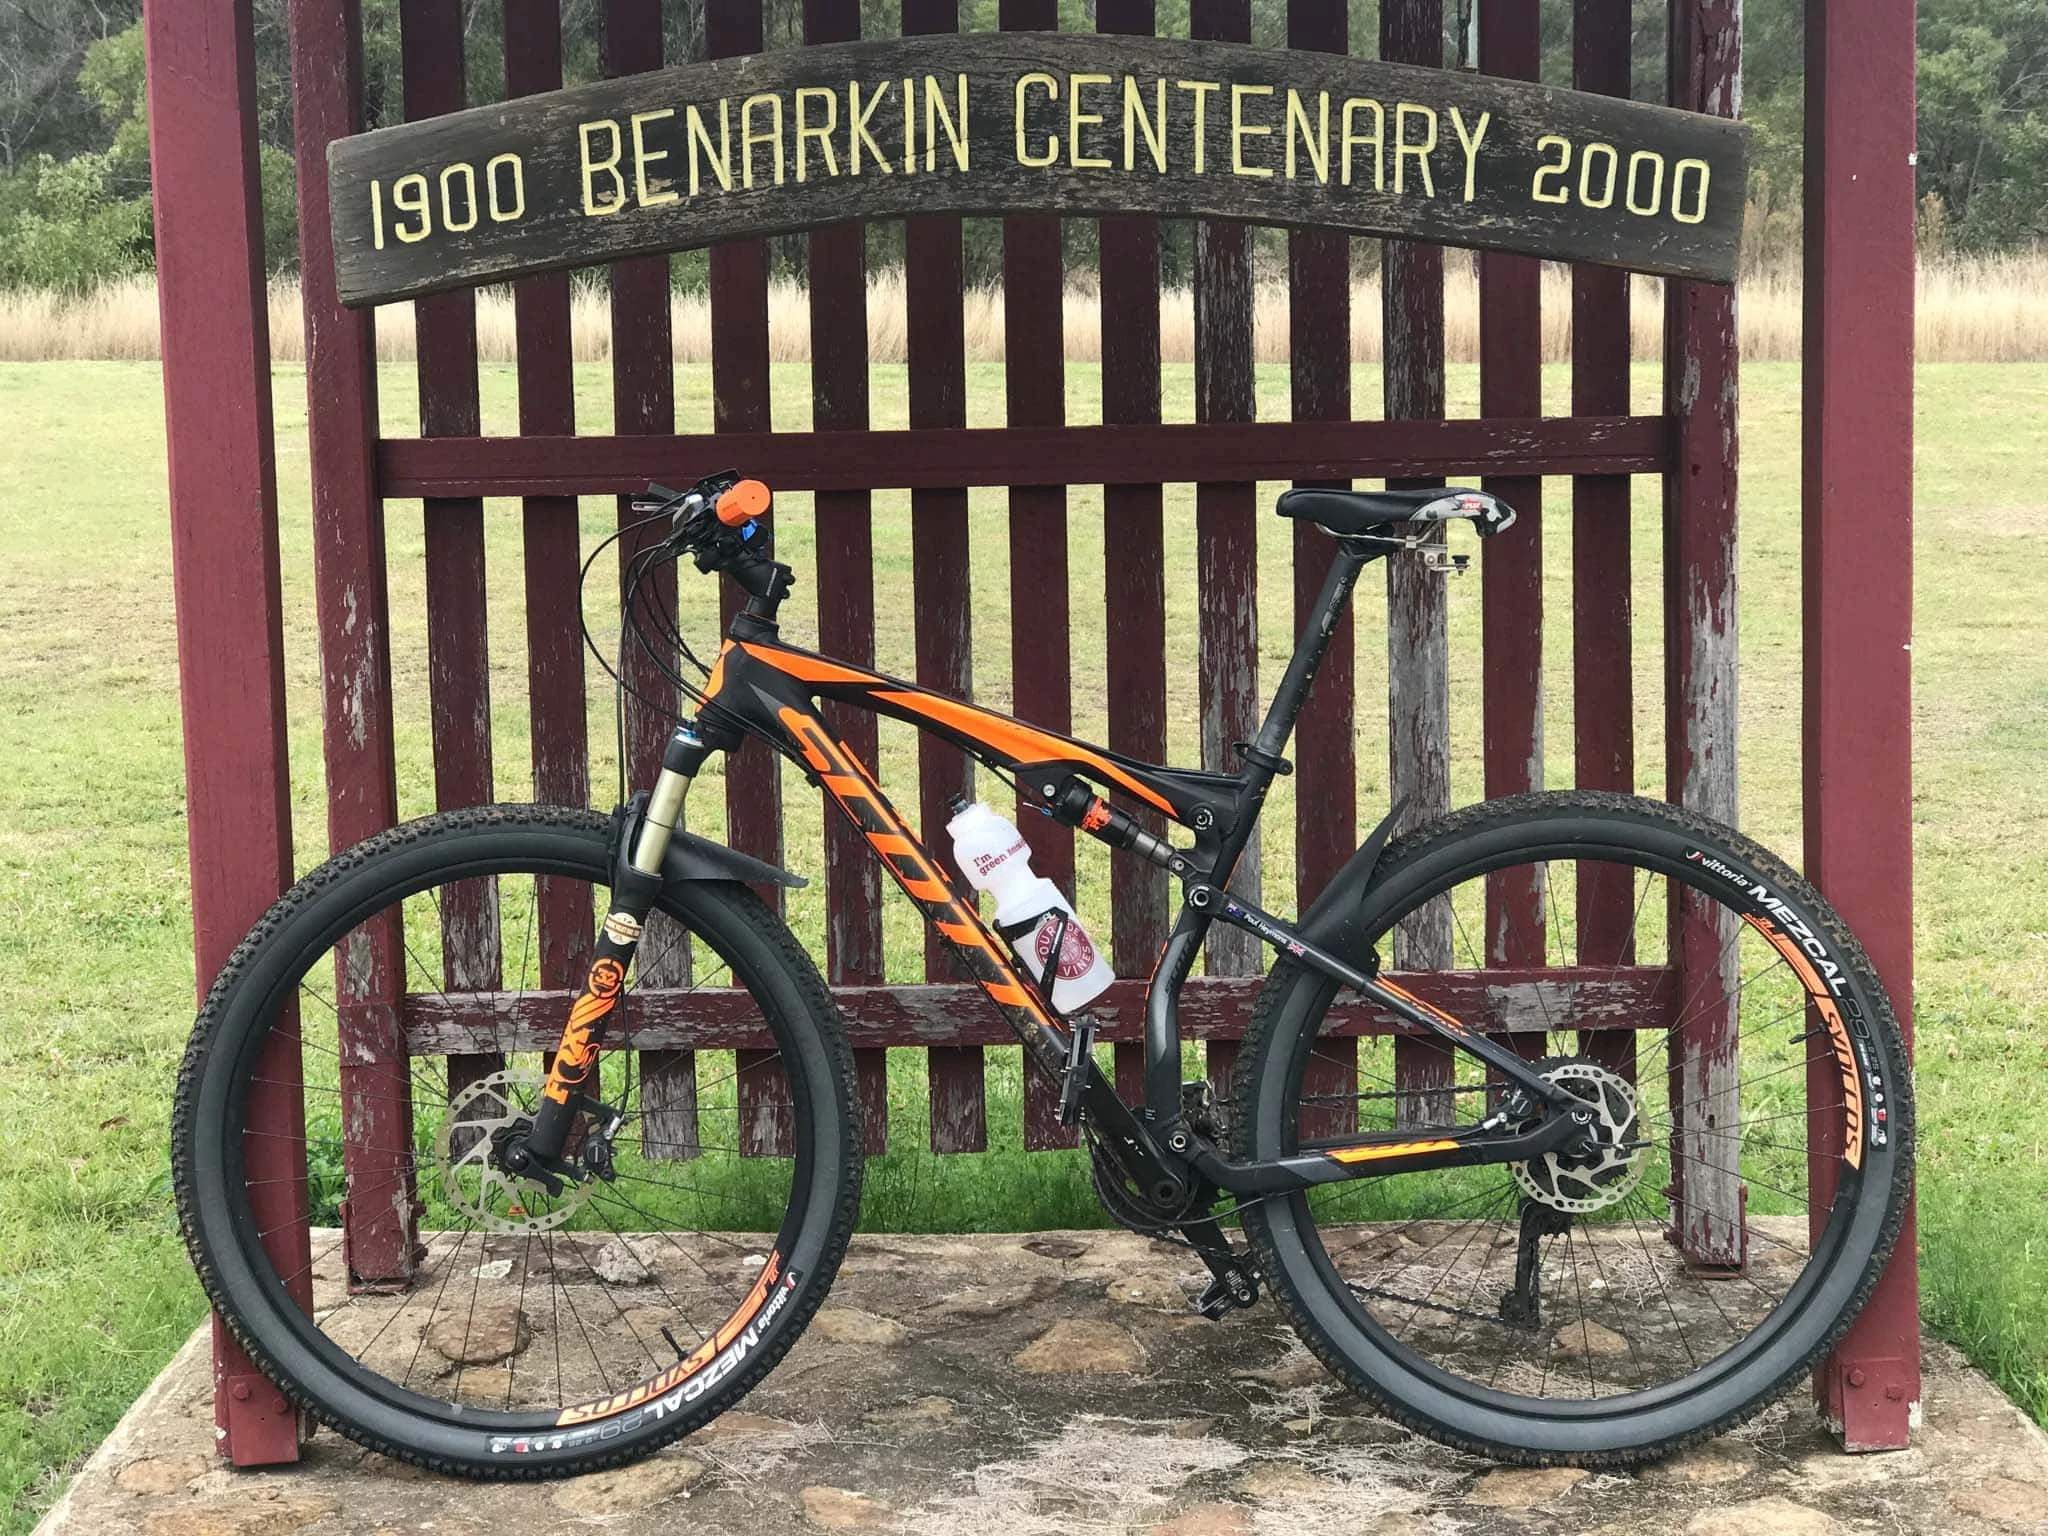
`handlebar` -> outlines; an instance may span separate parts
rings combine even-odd
[[[772,493],[762,481],[743,478],[733,469],[706,476],[684,492],[651,482],[644,497],[635,498],[634,511],[649,514],[669,513],[672,531],[664,542],[677,554],[689,553],[700,572],[728,572],[749,596],[748,612],[769,620],[793,583],[793,572],[767,554],[766,522],[772,510]]]

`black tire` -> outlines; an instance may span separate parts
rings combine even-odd
[[[543,1262],[532,1229],[518,1258],[512,1355],[529,1348],[518,1341],[546,1330],[545,1318],[528,1319],[529,1287],[545,1283],[556,1298],[555,1392],[577,1392],[578,1367],[564,1370],[561,1342],[573,1332],[559,1313],[568,1293],[604,1391],[603,1396],[551,1401],[543,1381],[514,1405],[515,1360],[496,1373],[505,1377],[505,1412],[465,1397],[463,1370],[484,1373],[469,1361],[469,1323],[453,1357],[459,1362],[446,1400],[357,1362],[326,1330],[345,1308],[383,1303],[361,1295],[353,1269],[340,1296],[330,1279],[318,1321],[299,1305],[288,1289],[301,1272],[281,1275],[261,1244],[244,1152],[245,1116],[257,1061],[280,1019],[315,1013],[304,1001],[323,973],[320,960],[394,907],[404,953],[412,954],[404,902],[486,883],[495,901],[501,888],[553,892],[609,878],[608,822],[593,812],[513,805],[442,814],[397,827],[333,858],[298,883],[265,916],[231,956],[203,1005],[178,1079],[172,1133],[172,1169],[182,1229],[210,1301],[254,1360],[301,1407],[337,1431],[383,1454],[441,1472],[483,1478],[561,1477],[639,1458],[692,1431],[740,1400],[788,1352],[829,1289],[848,1241],[859,1203],[861,1158],[852,1068],[832,999],[805,951],[768,907],[743,885],[700,881],[671,883],[656,908],[733,977],[772,1034],[773,1045],[733,1056],[767,1059],[782,1125],[774,1158],[755,1157],[743,1172],[767,1170],[771,1199],[753,1208],[783,1211],[753,1242],[716,1238],[707,1223],[701,1245],[713,1264],[692,1258],[708,1287],[717,1279],[709,1312],[688,1314],[694,1333],[626,1318],[635,1335],[661,1333],[675,1353],[651,1371],[646,1357],[616,1385],[602,1356],[613,1348],[601,1331],[596,1344],[575,1308],[575,1286],[605,1286],[619,1264],[637,1261],[646,1272],[622,1285],[661,1285],[650,1314],[674,1301],[647,1258],[647,1240],[603,1217],[620,1248],[610,1260],[575,1225],[596,1219],[603,1183],[559,1232],[546,1231]],[[630,1151],[709,1178],[711,1153],[733,1148],[665,1149],[650,1112]],[[495,1248],[488,1219],[477,1224],[471,1316],[488,1278],[493,1284],[513,1262],[493,1256],[520,1242],[516,1235]],[[405,1298],[380,1333],[421,1300],[428,1322],[411,1313],[423,1344],[442,1297],[393,1285]],[[441,1289],[468,1269],[464,1236],[443,1244]],[[401,1154],[404,1176],[422,1195],[442,1193]],[[433,1086],[414,1058],[408,1093]],[[430,1273],[434,1240],[416,1253],[422,1275]],[[499,1109],[510,1114],[511,1087],[494,1087]],[[462,1096],[446,1112],[459,1131]],[[512,1216],[531,1219],[515,1195]],[[547,1197],[537,1192],[526,1204],[539,1209]]]
[[[1739,1063],[1756,1057],[1730,1098],[1739,1123],[1732,1132],[1664,1081],[1628,1082],[1638,1096],[1632,1156],[1654,1162],[1655,1095],[1663,1092],[1667,1123],[1690,1108],[1694,1135],[1734,1142],[1745,1201],[1741,1266],[1723,1272],[1687,1264],[1674,1249],[1644,1236],[1636,1208],[1657,1221],[1651,1181],[1639,1173],[1621,1203],[1592,1216],[1536,1213],[1564,1225],[1556,1236],[1527,1237],[1527,1183],[1506,1189],[1491,1235],[1473,1203],[1443,1198],[1444,1217],[1403,1216],[1396,1225],[1340,1215],[1349,1210],[1425,1211],[1400,1204],[1399,1182],[1509,1173],[1502,1165],[1319,1186],[1243,1213],[1256,1263],[1305,1344],[1351,1386],[1396,1420],[1453,1446],[1513,1463],[1619,1465],[1651,1460],[1751,1417],[1802,1377],[1849,1327],[1885,1266],[1903,1221],[1912,1168],[1912,1094],[1904,1049],[1889,1000],[1856,939],[1804,879],[1738,832],[1660,802],[1584,791],[1527,795],[1478,805],[1396,840],[1383,855],[1358,926],[1393,968],[1385,943],[1401,918],[1404,945],[1427,902],[1443,913],[1521,869],[1627,867],[1645,880],[1626,928],[1632,964],[1650,890],[1712,915],[1731,945],[1766,941],[1785,963],[1775,998],[1758,982],[1757,1017],[1745,991],[1753,972],[1734,970],[1728,946],[1713,965],[1743,978],[1723,1016],[1734,1020]],[[1239,1158],[1273,1158],[1296,1150],[1308,1067],[1336,989],[1318,975],[1288,961],[1275,966],[1254,1012],[1239,1070],[1231,1135]],[[1786,1085],[1841,1079],[1841,1134],[1859,1149],[1828,1162],[1837,1181],[1831,1202],[1784,1174],[1825,1223],[1810,1245],[1795,1215],[1758,1216],[1753,1157],[1774,1174],[1803,1164],[1803,1119],[1778,1138],[1750,1108],[1752,1092],[1782,1106]],[[1633,1220],[1647,1280],[1638,1276],[1588,1299],[1580,1260],[1622,1253]],[[1542,1324],[1510,1308],[1512,1254],[1535,1253]],[[1850,1062],[1786,942],[1827,974]],[[1499,1092],[1466,1066],[1458,1102],[1498,1105]],[[1577,1059],[1582,1046],[1562,1029],[1523,1055]],[[1697,1286],[1728,1327],[1687,1320],[1708,1317],[1681,1284]],[[1412,1094],[1355,1094],[1360,1124],[1369,1099],[1413,1105]],[[1701,1142],[1669,1138],[1667,1173]]]

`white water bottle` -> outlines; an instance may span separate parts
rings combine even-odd
[[[949,828],[956,864],[976,890],[990,892],[996,900],[994,923],[1025,970],[1042,986],[1062,913],[1067,921],[1050,995],[1055,1008],[1064,1015],[1083,1009],[1108,988],[1115,974],[1054,882],[1032,873],[1029,848],[1015,825],[982,802],[969,803],[955,796]]]

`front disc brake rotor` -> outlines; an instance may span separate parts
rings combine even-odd
[[[1531,1200],[1574,1215],[1597,1211],[1625,1199],[1640,1183],[1646,1168],[1648,1144],[1642,1140],[1643,1105],[1635,1087],[1617,1073],[1583,1058],[1568,1058],[1543,1066],[1542,1077],[1584,1102],[1592,1109],[1591,1145],[1579,1144],[1509,1165],[1517,1184]]]
[[[442,1191],[448,1203],[487,1233],[533,1234],[552,1230],[567,1221],[588,1197],[588,1184],[570,1183],[553,1195],[540,1182],[508,1174],[493,1161],[494,1145],[501,1136],[526,1130],[546,1077],[535,1070],[511,1068],[486,1075],[467,1086],[451,1101],[435,1144]]]

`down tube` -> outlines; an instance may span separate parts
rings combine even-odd
[[[793,707],[781,706],[777,717],[823,786],[868,841],[886,869],[950,945],[969,975],[1001,1012],[1028,1052],[1045,1070],[1058,1074],[1065,1061],[1066,1038],[1011,964],[1002,947],[972,906],[962,901],[872,777],[844,743],[835,741],[819,719]]]

